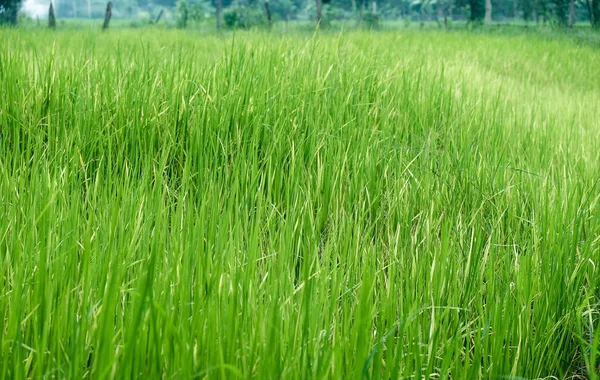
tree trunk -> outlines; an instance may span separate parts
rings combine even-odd
[[[110,18],[111,20],[112,14],[112,8],[113,4],[112,2],[108,2],[105,14],[105,17],[103,27],[102,29],[105,30],[109,28]]]
[[[438,5],[437,7],[436,5],[435,17],[439,28],[442,28],[442,24],[440,20],[443,18],[443,14],[442,7]]]
[[[322,0],[316,0],[316,10],[317,24],[319,25],[321,24],[322,16]]]
[[[158,24],[162,17],[164,13],[164,9],[161,9],[157,17],[154,22],[154,24]]]
[[[88,18],[92,19],[92,5],[91,0],[87,0],[87,6],[88,14]]]
[[[269,0],[266,0],[264,6],[265,4],[265,8],[268,24],[270,28],[272,24],[272,19],[269,4]]]
[[[48,18],[48,22],[49,28],[54,29],[56,28],[56,21],[54,9],[52,1],[50,4]]]
[[[492,11],[493,9],[491,0],[486,0],[485,7],[485,24],[491,24],[492,20]]]
[[[570,0],[569,5],[569,10],[568,27],[571,28],[573,27],[575,20],[575,5],[574,0]]]
[[[222,0],[216,0],[216,17],[217,31],[220,31],[221,29],[221,22],[222,4]]]
[[[596,28],[600,27],[600,0],[587,0],[587,3],[590,21],[592,27]]]

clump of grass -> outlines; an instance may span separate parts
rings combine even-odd
[[[230,37],[197,37],[178,31],[67,34],[4,30],[0,52],[0,293],[0,377],[121,378],[136,377],[387,378],[439,376],[443,378],[582,376],[598,378],[599,247],[598,164],[600,80],[587,74],[600,57],[599,51],[545,38],[417,32],[278,37],[254,32]]]

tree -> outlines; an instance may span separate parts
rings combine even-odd
[[[287,20],[295,14],[303,5],[296,5],[296,3],[290,0],[270,0],[269,3],[269,9],[273,15],[279,15],[283,20]]]
[[[187,26],[189,18],[189,8],[186,0],[178,0],[176,9],[177,15],[177,23],[179,28],[185,29]]]
[[[485,23],[487,24],[491,24],[492,20],[492,1],[490,0],[486,0],[485,5]]]
[[[587,4],[588,8],[589,16],[592,27],[596,28],[600,28],[600,0],[587,0]]]
[[[568,27],[571,28],[572,28],[575,22],[575,0],[570,0],[569,4],[569,8]]]
[[[519,10],[522,11],[522,16],[525,21],[530,21],[533,19],[534,11],[535,11],[533,2],[529,0],[520,0],[518,6]],[[515,15],[516,19],[517,15]]]
[[[568,25],[569,12],[568,7],[569,9],[569,0],[553,0],[554,6],[554,15],[559,25],[566,26]]]
[[[22,4],[22,0],[0,0],[0,24],[6,24],[17,25],[17,18],[18,12]]]
[[[535,14],[536,22],[540,22],[539,21],[541,17],[545,23],[546,22],[548,13],[548,9],[549,5],[547,0],[536,0],[533,6],[533,10]]]
[[[217,31],[220,31],[221,29],[221,22],[222,4],[222,0],[216,0],[216,19]]]
[[[269,0],[265,0],[265,3],[264,3],[267,19],[269,27],[273,26],[272,25],[272,17],[270,8],[269,4]]]
[[[56,19],[53,4],[54,3],[50,2],[48,18],[48,22],[49,28],[54,29],[56,28]]]
[[[470,20],[471,22],[480,23],[484,20],[485,14],[485,5],[484,0],[469,0],[470,10]]]

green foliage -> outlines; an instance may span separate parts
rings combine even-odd
[[[599,49],[544,35],[493,35],[484,33],[399,31],[276,35],[260,31],[200,37],[180,30],[116,30],[100,36],[98,30],[73,32],[0,29],[0,322],[0,378],[297,379],[485,379],[595,378],[598,369],[600,332],[600,149],[600,77],[589,74],[600,59]]]
[[[470,10],[470,20],[471,22],[480,23],[482,22],[485,16],[485,0],[469,0]]]
[[[188,5],[187,0],[178,0],[176,10],[177,24],[178,28],[185,29],[187,26],[190,16],[190,9]]]
[[[225,26],[230,29],[234,29],[238,27],[240,17],[240,13],[237,8],[232,8],[230,9],[226,9],[223,13],[223,18]]]
[[[533,17],[533,16],[535,9],[535,4],[533,1],[529,0],[520,0],[519,3],[519,7],[523,14],[523,19],[526,21],[530,21]]]
[[[223,16],[224,24],[227,29],[249,29],[255,27],[264,26],[268,25],[264,11],[255,7],[248,6],[248,7],[235,6],[227,9],[223,12]]]
[[[362,21],[365,26],[369,28],[375,28],[375,29],[379,27],[379,16],[378,14],[374,14],[371,10],[364,12],[362,15]]]
[[[600,0],[590,0],[588,3],[589,8],[590,6],[589,12],[591,17],[592,25],[595,28],[600,29]]]
[[[188,21],[190,17],[190,10],[187,3],[187,0],[178,0],[177,7],[176,12],[177,10],[177,23],[178,27],[183,29],[187,27]]]
[[[339,20],[343,20],[350,17],[351,15],[345,12],[340,8],[333,5],[330,3],[328,4],[324,4],[322,10],[322,21],[321,25],[326,27],[331,25],[333,21]]]
[[[562,26],[566,26],[568,22],[569,14],[569,0],[552,0],[554,7],[554,13],[555,19],[558,24]]]
[[[281,18],[286,19],[290,17],[295,14],[299,10],[296,4],[291,0],[278,0],[274,1],[270,1],[271,11],[275,14],[280,16]]]
[[[22,0],[0,0],[0,24],[17,24],[18,18],[18,12],[22,4]]]
[[[393,20],[397,20],[401,19],[404,14],[403,8],[398,6],[394,4],[385,3],[380,6],[378,2],[378,12],[381,19]]]
[[[188,4],[189,15],[189,19],[193,21],[198,22],[205,20],[211,15],[215,13],[215,8],[211,6],[210,2],[202,0],[198,1],[194,1]]]

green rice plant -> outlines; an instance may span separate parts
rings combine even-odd
[[[137,30],[64,32],[1,30],[0,75],[0,378],[426,378],[486,378],[599,377],[600,254],[599,157],[600,77],[590,75],[600,58],[598,49],[533,34],[508,36],[461,32],[367,32],[275,35],[257,32],[202,37],[182,31]]]

